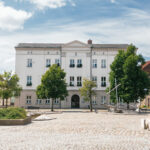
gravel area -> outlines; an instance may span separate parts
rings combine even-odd
[[[91,113],[83,111],[84,112],[67,112],[51,114],[47,114],[47,117],[52,119],[44,121],[34,121],[30,124],[25,126],[0,126],[0,150],[150,150],[150,131],[144,130],[141,127],[141,118],[150,118],[150,115],[132,115],[116,114],[105,112]]]

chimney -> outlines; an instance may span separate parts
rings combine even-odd
[[[90,44],[92,44],[92,40],[90,38],[87,43]]]

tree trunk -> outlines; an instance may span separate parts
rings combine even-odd
[[[52,113],[54,111],[53,108],[53,103],[54,99],[52,99],[51,109]]]
[[[6,109],[8,105],[7,102],[8,104],[8,99],[6,99]]]
[[[129,102],[127,102],[127,109],[128,111],[130,107],[129,106]]]
[[[60,110],[61,108],[61,99],[60,101]]]
[[[93,111],[92,104],[92,100],[90,100],[90,111],[92,112]]]
[[[2,106],[4,106],[4,98],[2,101]]]

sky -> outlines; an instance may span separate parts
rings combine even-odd
[[[146,59],[150,61],[150,0],[0,0],[0,72],[7,71],[15,71],[15,51],[14,47],[19,43],[29,43],[33,42],[38,43],[56,43],[69,42],[74,40],[78,40],[86,43],[88,39],[92,39],[93,43],[106,44],[134,44],[138,49],[138,53],[143,55]]]

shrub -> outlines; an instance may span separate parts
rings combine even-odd
[[[21,108],[17,108],[12,107],[8,108],[4,108],[0,109],[0,119],[22,119],[26,118],[27,115],[25,109]]]

